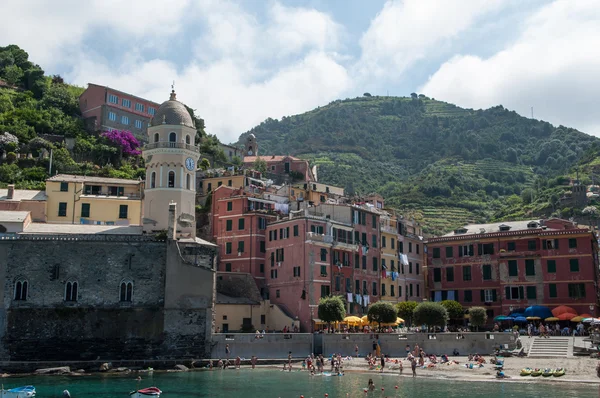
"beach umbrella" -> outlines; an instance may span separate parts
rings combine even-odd
[[[559,321],[560,319],[556,317],[548,317],[550,318],[546,318],[545,321],[548,322],[552,322]]]
[[[362,319],[356,316],[348,316],[344,318],[343,322],[354,325],[356,324],[360,324],[362,323]]]
[[[600,321],[600,319],[591,317],[587,317],[589,318],[585,318],[581,321],[584,323],[591,323],[595,321]]]
[[[592,318],[592,315],[584,313],[585,314],[580,314],[581,317],[585,319],[586,318]]]
[[[521,317],[515,317],[514,320],[515,323],[527,323],[527,319],[525,317],[519,316]]]
[[[536,316],[530,316],[528,317],[525,318],[529,321],[532,320],[541,320],[541,318]]]
[[[361,319],[362,323],[365,324],[369,324],[368,316],[366,315],[364,315]]]
[[[397,325],[405,323],[405,320],[399,317],[397,317],[396,323]]]
[[[494,322],[511,321],[514,319],[511,317],[500,315],[498,317],[497,315],[494,319],[493,318]]]
[[[525,317],[537,317],[545,319],[545,318],[552,317],[553,315],[549,308],[545,306],[534,305],[527,308],[524,313]]]
[[[523,315],[526,309],[524,308],[517,308],[510,311],[509,315],[514,317],[521,316]]]
[[[561,314],[566,313],[577,314],[577,311],[575,310],[571,307],[563,305],[555,307],[552,311],[551,311],[554,317],[558,317]]]
[[[560,319],[558,320],[564,321],[568,321],[577,316],[576,314],[572,313],[563,313],[556,317]]]
[[[577,323],[581,322],[584,318],[581,316],[578,316],[574,317],[569,321]]]

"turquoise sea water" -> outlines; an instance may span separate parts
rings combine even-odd
[[[271,397],[276,398],[301,397],[324,397],[326,392],[330,398],[342,397],[377,398],[393,397],[398,398],[426,397],[431,398],[466,397],[538,397],[542,398],[599,397],[599,387],[592,385],[560,383],[541,380],[535,383],[520,383],[498,382],[493,379],[488,382],[467,382],[419,378],[399,377],[391,375],[349,373],[341,377],[309,376],[307,372],[284,372],[274,369],[244,369],[240,370],[209,371],[178,373],[156,373],[151,376],[147,376],[138,384],[134,374],[119,376],[56,377],[51,376],[3,379],[4,388],[30,384],[36,386],[38,398],[62,398],[62,391],[68,388],[73,398],[95,397],[110,398],[129,397],[128,393],[137,388],[156,386],[163,391],[162,398],[223,397],[242,397],[246,398]],[[367,386],[369,378],[373,378],[376,390],[365,394],[362,389]]]

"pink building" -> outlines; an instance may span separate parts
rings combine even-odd
[[[160,104],[126,93],[104,86],[89,83],[87,89],[83,92],[79,98],[79,104],[81,112],[87,128],[92,131],[100,131],[112,129],[126,130],[130,131],[141,141],[147,141],[146,132],[150,121]]]
[[[260,158],[267,163],[267,174],[278,175],[289,175],[290,172],[300,173],[303,181],[317,181],[310,168],[307,160],[300,159],[290,156],[281,156],[267,155],[265,156],[245,156],[243,160],[245,167],[252,168],[257,158]]]

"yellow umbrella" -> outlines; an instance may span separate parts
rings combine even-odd
[[[362,323],[362,319],[356,316],[348,316],[344,318],[344,322],[351,324],[360,324]]]
[[[577,316],[573,318],[572,317],[571,322],[576,322],[576,323],[580,322],[585,318],[581,316]]]
[[[535,317],[528,317],[525,319],[530,320],[541,320],[541,318],[539,317],[537,317],[533,316]]]
[[[363,324],[367,324],[369,323],[368,316],[366,315],[362,317],[361,320]]]
[[[559,321],[560,319],[556,317],[548,317],[550,318],[546,318],[545,321],[550,322]]]
[[[398,317],[396,321],[397,326],[399,324],[405,323],[404,319]]]

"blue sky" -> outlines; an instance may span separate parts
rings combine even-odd
[[[179,99],[192,107],[205,119],[208,130],[225,142],[235,141],[239,135],[266,119],[304,112],[336,99],[358,96],[365,92],[382,95],[408,95],[413,91],[469,108],[485,108],[500,104],[529,117],[533,106],[535,118],[569,126],[600,137],[600,113],[596,111],[600,87],[600,0],[325,0],[173,0],[166,2],[99,0],[31,0],[26,8],[20,0],[5,0],[0,3],[0,15],[11,15],[0,27],[0,45],[16,43],[49,73],[62,75],[69,82],[83,86],[90,82],[111,86],[159,102],[168,98],[171,82],[175,80]]]

